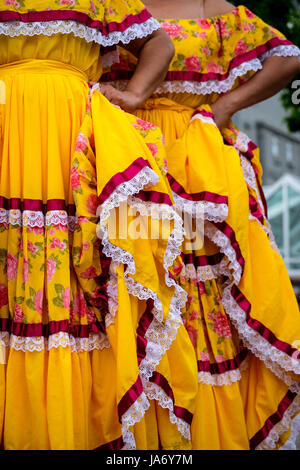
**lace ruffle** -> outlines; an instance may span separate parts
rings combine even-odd
[[[182,276],[183,276],[189,279],[196,279],[197,282],[204,282],[209,280],[216,279],[223,275],[227,276],[231,273],[229,271],[228,260],[224,258],[221,262],[215,265],[199,266],[198,265],[197,270],[194,265],[190,264],[185,265],[182,272]]]
[[[180,214],[188,214],[192,217],[202,220],[207,220],[215,222],[221,222],[225,220],[228,216],[228,206],[225,204],[219,204],[207,201],[189,201],[179,196],[173,192],[173,196],[176,208],[179,210]]]
[[[183,437],[189,440],[191,439],[190,430],[190,426],[183,420],[175,415],[173,410],[174,408],[174,404],[172,400],[157,384],[148,382],[146,388],[145,392],[149,400],[156,400],[161,407],[169,410],[169,415],[171,423],[176,425],[177,428]]]
[[[270,57],[274,56],[289,57],[295,56],[299,58],[300,60],[300,50],[297,46],[293,45],[279,45],[261,55],[261,61],[263,62]]]
[[[107,336],[103,333],[91,333],[88,338],[77,338],[65,332],[61,332],[50,335],[48,338],[42,337],[23,337],[9,334],[8,332],[0,332],[0,340],[8,347],[19,351],[28,352],[50,350],[57,347],[69,348],[72,353],[74,352],[79,353],[85,351],[89,352],[96,349],[101,350],[105,348],[110,348],[110,344]]]
[[[291,430],[291,434],[289,439],[285,445],[280,448],[280,450],[296,450],[296,440],[300,430],[300,415],[294,416],[300,412],[300,396],[297,396],[290,406],[285,412],[283,417],[281,421],[275,425],[269,433],[267,437],[260,445],[256,447],[256,450],[270,450],[275,449],[277,444],[278,440],[283,433],[289,430],[290,426],[292,426]]]
[[[100,217],[97,232],[102,241],[103,251],[107,257],[112,259],[110,274],[109,291],[111,295],[109,302],[109,316],[106,323],[110,325],[114,322],[114,316],[117,310],[118,300],[115,272],[116,268],[122,263],[126,268],[124,275],[125,282],[129,293],[142,300],[152,299],[154,303],[152,313],[154,317],[146,333],[147,344],[145,358],[141,361],[139,369],[144,388],[146,388],[147,384],[162,356],[170,347],[176,337],[178,328],[182,322],[181,317],[181,310],[185,305],[187,296],[183,289],[174,282],[169,276],[169,268],[173,263],[175,259],[181,252],[180,247],[183,241],[183,234],[182,219],[178,216],[173,208],[165,204],[155,204],[143,202],[134,196],[144,189],[157,183],[158,177],[151,168],[147,167],[141,170],[134,178],[119,185],[107,200],[101,205],[99,213]],[[109,242],[107,224],[111,212],[125,200],[130,207],[135,209],[141,214],[157,219],[174,221],[174,228],[168,241],[163,263],[165,270],[165,281],[167,286],[176,288],[171,302],[168,316],[164,322],[162,305],[156,293],[135,281],[130,275],[135,275],[135,263],[131,254]],[[134,448],[133,436],[130,432],[128,422],[138,422],[142,417],[148,406],[145,400],[140,401],[137,414],[134,405],[121,417],[123,438],[127,448]],[[133,412],[134,417],[130,418]]]
[[[144,392],[143,392],[126,412],[122,416],[121,421],[122,419],[122,434],[124,445],[122,450],[135,450],[136,448],[135,439],[133,434],[129,428],[133,426],[140,421],[143,417],[145,413],[150,406],[150,404]]]
[[[6,224],[22,226],[29,226],[33,228],[41,228],[47,226],[59,226],[57,225],[67,226],[70,231],[74,231],[75,226],[77,222],[77,216],[69,216],[66,211],[60,210],[56,210],[50,211],[45,215],[40,211],[34,211],[26,210],[22,212],[18,209],[14,209],[8,210],[1,208],[0,211],[0,224]]]
[[[89,43],[94,42],[104,47],[112,46],[121,43],[127,44],[137,38],[141,38],[150,34],[154,31],[160,28],[159,23],[152,17],[140,24],[135,23],[133,24],[123,31],[113,31],[104,36],[101,31],[89,27],[76,21],[70,20],[60,20],[44,22],[36,22],[26,23],[18,21],[4,22],[0,24],[0,34],[12,37],[16,37],[22,35],[29,36],[42,35],[51,36],[55,34],[71,34],[84,40]]]

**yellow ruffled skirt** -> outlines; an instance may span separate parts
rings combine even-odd
[[[262,170],[259,160],[259,148],[232,124],[221,133],[215,124],[211,106],[205,104],[196,109],[192,106],[180,104],[166,97],[149,99],[136,113],[138,117],[159,126],[166,141],[168,178],[178,212],[192,218],[194,226],[190,224],[182,247],[181,262],[173,268],[174,279],[189,294],[183,313],[183,320],[195,351],[198,367],[198,393],[196,410],[192,422],[192,449],[274,449],[294,442],[299,428],[300,392],[300,359],[297,347],[300,336],[300,313],[288,274],[277,248],[267,218],[267,209],[261,185]],[[202,234],[201,243],[196,244],[197,230]]]
[[[165,157],[161,134],[157,128],[114,107],[96,90],[92,93],[82,72],[59,62],[44,60],[25,60],[0,67],[0,80],[6,91],[0,105],[0,441],[3,449],[115,449],[126,448],[149,449],[191,449],[190,428],[197,397],[197,369],[194,350],[181,318],[181,310],[185,303],[185,292],[175,281],[170,270],[179,260],[183,231],[182,222],[174,210],[172,196],[164,170]],[[161,235],[155,237],[141,236],[151,230]],[[119,236],[125,226],[132,235]]]

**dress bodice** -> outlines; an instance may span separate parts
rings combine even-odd
[[[8,0],[0,0],[0,66],[16,61],[30,59],[43,59],[60,61],[73,66],[86,73],[88,81],[98,81],[102,72],[102,65],[106,66],[110,64],[114,53],[110,51],[117,44],[121,42],[127,43],[138,37],[143,37],[159,27],[158,23],[153,19],[140,0],[129,0],[125,1],[111,0],[24,0],[20,1]]]
[[[212,103],[219,94],[226,92],[241,84],[262,68],[262,63],[271,55],[300,55],[300,50],[284,37],[279,31],[268,25],[245,7],[241,6],[235,8],[232,12],[207,19],[163,19],[158,20],[173,42],[175,49],[175,53],[164,82],[156,91],[157,95],[164,96],[183,104],[195,107],[205,103]],[[124,86],[134,70],[137,60],[128,52],[120,49],[120,61],[104,71],[103,80],[112,81],[119,87]]]

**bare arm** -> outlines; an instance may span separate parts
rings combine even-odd
[[[257,72],[250,80],[236,89],[223,95],[212,105],[212,109],[215,116],[216,123],[220,129],[225,128],[231,118],[236,112],[270,98],[284,88],[300,70],[300,60],[296,57],[271,57],[265,61],[261,71]]]
[[[168,67],[174,53],[174,47],[166,32],[160,29],[143,39],[137,39],[126,45],[121,45],[135,55],[138,59],[138,63],[133,76],[129,82],[125,91],[121,92],[109,85],[101,85],[101,91],[112,103],[117,105],[126,111],[132,112],[148,98],[163,80],[168,70]]]

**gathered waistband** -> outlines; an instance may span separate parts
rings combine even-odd
[[[69,77],[72,76],[84,81],[88,83],[88,78],[85,72],[69,64],[64,63],[59,61],[52,60],[32,59],[27,59],[0,65],[0,76],[4,74],[8,74],[25,73],[27,72],[41,74],[59,74],[64,75]]]
[[[188,106],[183,105],[172,100],[168,98],[162,97],[159,97],[155,98],[150,98],[143,103],[139,108],[139,109],[146,110],[158,109],[163,110],[176,111],[178,112],[189,111],[193,110],[193,108]]]

